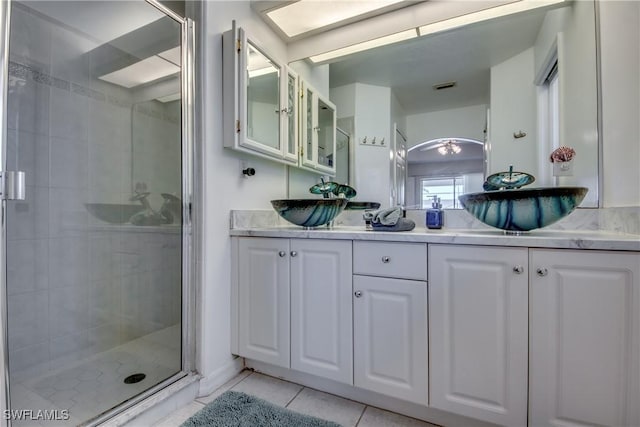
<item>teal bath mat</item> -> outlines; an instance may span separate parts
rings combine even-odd
[[[341,427],[339,424],[294,412],[250,395],[241,392],[227,391],[183,423],[181,427],[306,427]]]

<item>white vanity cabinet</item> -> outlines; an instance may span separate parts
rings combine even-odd
[[[640,426],[640,252],[490,246],[366,240],[339,240],[256,237],[234,237],[232,309],[232,351],[248,359],[286,368],[272,373],[310,386],[375,404],[380,394],[392,397],[389,409],[454,425],[437,414],[459,415],[483,423],[510,426]]]
[[[336,172],[336,135],[337,117],[336,106],[305,81],[301,79],[300,84],[300,159],[300,165],[306,169],[333,176]]]
[[[328,378],[352,385],[353,372],[352,339],[352,280],[351,241],[263,238],[239,238],[237,242],[237,306],[238,354],[251,359]]]
[[[427,263],[426,244],[416,243],[354,242],[354,272],[361,273],[354,275],[354,317],[354,382],[355,386],[423,405],[428,404],[428,352],[426,267]],[[398,279],[408,275],[417,280]]]
[[[640,317],[640,254],[636,252],[612,252],[600,251],[531,249],[530,254],[530,341],[529,412],[530,426],[589,426],[593,425],[614,426],[640,426]]]
[[[297,370],[349,384],[353,384],[352,323],[352,241],[338,240],[314,240],[292,239],[290,256],[291,288],[291,368]]]
[[[235,150],[256,155],[289,164],[298,164],[297,97],[298,76],[284,64],[268,53],[254,40],[247,36],[244,29],[234,27],[223,35],[223,55],[224,145]]]
[[[527,249],[454,245],[429,245],[430,405],[435,408],[502,425],[523,426],[527,425],[527,324],[528,306]]]
[[[236,261],[238,278],[237,297],[238,306],[237,328],[238,334],[237,351],[241,356],[288,368],[290,364],[290,280],[289,263],[290,243],[288,239],[257,238],[239,238],[237,248],[238,252]]]

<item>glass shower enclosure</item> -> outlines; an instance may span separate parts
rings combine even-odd
[[[2,150],[1,155],[3,207],[2,248],[2,315],[6,407],[11,425],[77,425],[98,422],[183,376],[192,368],[188,337],[190,265],[190,197],[191,73],[190,22],[153,1],[2,1],[2,22]]]

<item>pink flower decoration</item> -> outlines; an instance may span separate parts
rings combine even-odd
[[[575,150],[571,147],[561,146],[552,152],[550,156],[550,162],[554,163],[558,163],[571,161],[576,154]]]

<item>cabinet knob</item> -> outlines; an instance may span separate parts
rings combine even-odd
[[[538,276],[542,277],[547,276],[548,272],[549,271],[545,268],[537,268],[536,272]]]
[[[290,257],[295,257],[297,256],[297,252],[295,251],[291,251],[290,255],[292,256]]]
[[[362,297],[362,291],[355,291],[354,294],[355,297],[358,298]]]
[[[513,272],[515,272],[517,274],[522,274],[524,271],[524,267],[520,265],[518,265],[513,267]]]
[[[390,261],[390,257],[388,256],[383,256],[381,259],[383,263],[389,263]]]
[[[281,257],[285,257],[286,256],[286,252],[284,251],[279,251],[278,255]]]

